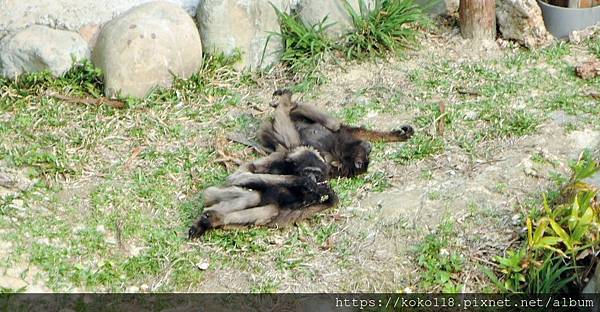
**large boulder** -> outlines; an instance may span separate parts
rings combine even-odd
[[[4,36],[14,33],[27,27],[33,25],[41,25],[65,30],[76,31],[88,25],[101,25],[107,22],[126,11],[141,4],[153,1],[153,0],[39,0],[32,1],[15,0],[0,0],[0,39]],[[167,0],[182,7],[190,15],[195,15],[196,8],[200,0]]]
[[[546,46],[553,41],[552,35],[547,31],[542,16],[541,9],[535,0],[496,0],[496,8],[497,6],[496,14],[500,32],[505,39],[511,39],[515,40],[529,48],[537,48]]]
[[[72,67],[74,63],[85,59],[89,59],[90,52],[86,41],[77,34],[69,31],[58,30],[43,26],[33,25],[11,36],[4,37],[0,44],[0,75],[13,78],[21,74],[29,72],[37,72],[47,70],[56,76],[60,76]]]
[[[327,35],[334,39],[338,38],[354,29],[351,17],[345,5],[345,0],[332,0],[328,1],[316,0],[299,0],[297,9],[299,17],[304,24],[310,26],[320,24],[326,17],[325,25],[330,25],[325,31]],[[348,0],[348,2],[355,12],[360,13],[359,0]],[[364,0],[367,10],[372,10],[376,0]]]
[[[274,34],[280,32],[280,25],[276,12],[269,1],[259,0],[204,0],[199,4],[196,17],[201,33],[204,50],[208,53],[223,53],[228,56],[241,52],[241,62],[235,65],[240,69],[265,69],[279,61],[283,47],[280,37]],[[274,5],[281,10],[284,6],[285,1],[275,1]]]
[[[116,96],[119,92],[125,96],[145,97],[154,87],[160,86],[167,87],[172,84],[173,75],[183,78],[187,78],[199,70],[202,60],[202,49],[200,37],[192,18],[180,7],[171,3],[159,1],[145,4],[132,9],[106,24],[102,29],[97,41],[92,58],[94,65],[102,69],[104,74],[105,94],[110,97]]]

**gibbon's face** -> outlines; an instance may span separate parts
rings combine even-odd
[[[370,143],[363,141],[358,141],[348,146],[345,153],[346,157],[344,158],[343,167],[340,171],[342,176],[349,177],[356,176],[367,172],[369,163],[369,155],[372,149]]]
[[[289,159],[293,162],[294,166],[298,172],[296,173],[300,175],[306,174],[310,175],[315,182],[322,182],[328,179],[330,173],[330,169],[323,158],[319,154],[317,151],[312,148],[300,147],[293,152],[289,155]]]

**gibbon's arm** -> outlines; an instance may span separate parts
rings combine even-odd
[[[368,141],[398,142],[402,142],[407,140],[411,138],[414,133],[414,129],[409,125],[403,125],[400,129],[389,131],[380,131],[370,130],[360,127],[355,127],[343,126],[345,130],[350,133],[353,138]]]

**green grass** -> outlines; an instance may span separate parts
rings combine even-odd
[[[281,11],[274,7],[279,18],[281,26],[281,33],[273,34],[281,38],[284,44],[283,55],[282,53],[281,61],[288,66],[294,72],[312,72],[317,69],[326,56],[334,49],[334,44],[325,34],[325,30],[332,25],[325,19],[314,25],[310,26],[304,25],[297,15],[291,15]]]
[[[324,78],[320,71],[321,64],[336,62],[341,55],[349,60],[380,56],[390,53],[396,55],[400,54],[404,49],[414,47],[417,41],[418,31],[414,28],[419,25],[425,25],[427,21],[426,17],[412,0],[376,0],[373,7],[370,11],[363,0],[359,0],[359,11],[355,10],[348,2],[344,2],[345,9],[352,20],[354,30],[345,34],[340,38],[331,38],[326,34],[327,29],[333,25],[326,17],[318,23],[311,25],[305,25],[295,13],[289,14],[280,10],[273,6],[279,19],[281,29],[280,33],[273,33],[272,38],[282,39],[283,45],[281,61],[293,76],[297,83],[294,87],[294,91],[308,91],[311,87],[322,83]]]
[[[357,11],[345,0],[345,6],[352,20],[354,31],[350,32],[344,39],[344,53],[348,59],[359,59],[371,56],[380,56],[390,52],[394,54],[399,54],[405,49],[415,45],[418,32],[413,28],[408,27],[421,24],[425,22],[425,18],[419,7],[410,0],[375,0],[371,11],[367,6],[365,0],[358,0],[359,7]]]
[[[444,141],[440,138],[435,138],[419,133],[418,133],[409,140],[406,144],[401,146],[392,156],[392,158],[401,164],[406,164],[415,161],[426,159],[443,152],[444,150]]]
[[[436,231],[427,235],[422,242],[417,248],[416,253],[417,261],[422,270],[421,273],[421,284],[423,288],[430,291],[434,289],[452,293],[460,292],[460,282],[453,277],[462,271],[464,261],[460,253],[456,252],[456,247],[451,239],[456,235],[454,228],[454,223],[450,220],[446,220],[440,224]]]

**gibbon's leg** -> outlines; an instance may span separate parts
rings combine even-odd
[[[245,195],[249,191],[245,189],[240,187],[210,187],[205,189],[203,193],[205,207],[208,207],[220,202],[237,198]]]
[[[208,229],[218,227],[223,225],[227,215],[260,204],[261,196],[259,192],[248,190],[244,190],[244,192],[231,191],[235,197],[228,199],[222,197],[222,201],[205,209],[197,221],[192,225],[188,231],[188,238],[201,237]]]
[[[305,179],[301,177],[293,175],[260,174],[256,174],[247,172],[243,172],[238,174],[232,175],[228,178],[228,184],[234,186],[239,186],[248,188],[259,189],[264,188],[271,187],[275,185],[279,187],[289,187],[302,185]]]
[[[297,117],[305,118],[322,125],[329,130],[333,132],[337,132],[340,129],[341,125],[340,121],[329,115],[323,112],[313,105],[301,103],[297,103],[295,108],[290,113],[292,118]]]
[[[236,189],[229,194],[234,195],[230,198],[222,197],[220,201],[204,209],[205,212],[210,211],[218,213],[224,215],[228,213],[241,210],[258,205],[261,200],[261,195],[259,192],[245,189],[237,187],[231,187],[227,189]]]
[[[233,212],[225,215],[222,220],[222,226],[235,225],[265,225],[272,221],[279,213],[279,207],[273,203],[269,205],[261,206],[247,209],[240,211]]]
[[[402,142],[408,140],[414,133],[414,129],[409,125],[403,125],[400,129],[389,131],[380,131],[370,130],[359,127],[344,127],[346,131],[350,133],[353,138],[363,140],[373,141],[394,142]]]
[[[275,95],[279,95],[279,104],[276,108],[273,123],[274,134],[277,141],[284,145],[277,148],[280,150],[291,150],[300,145],[301,141],[299,132],[294,125],[290,117],[290,112],[294,107],[291,101],[291,92],[285,90],[280,92],[276,90]]]

